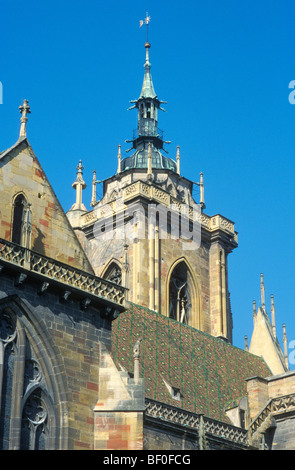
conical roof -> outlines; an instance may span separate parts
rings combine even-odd
[[[149,60],[149,49],[151,46],[149,42],[145,42],[146,54],[146,60],[144,65],[145,71],[142,89],[141,91],[140,98],[151,98],[153,99],[157,97],[154,88],[151,73],[151,64]]]

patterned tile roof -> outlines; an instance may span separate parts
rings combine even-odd
[[[224,412],[225,406],[246,394],[246,384],[245,379],[254,376],[266,377],[271,375],[270,371],[262,358],[251,354],[219,339],[143,307],[131,304],[130,309],[122,314],[113,322],[112,341],[112,353],[115,363],[121,366],[129,372],[133,374],[133,346],[138,339],[142,338],[140,357],[140,375],[145,378],[146,397],[196,413],[202,413],[206,416],[221,421],[230,422]],[[172,397],[165,383],[180,391],[180,396],[178,400]]]

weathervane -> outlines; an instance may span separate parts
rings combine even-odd
[[[152,18],[148,15],[148,11],[146,14],[146,18],[144,20],[140,20],[140,27],[144,25],[142,24],[146,24],[147,28],[147,43],[148,41],[148,25],[151,19]]]

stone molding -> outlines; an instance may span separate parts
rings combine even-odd
[[[122,199],[124,204],[136,197],[141,197],[158,202],[168,207],[175,205],[180,211],[184,203],[175,198],[165,191],[155,185],[145,183],[141,181],[137,181],[122,189]],[[234,226],[234,222],[219,214],[217,214],[211,217],[202,212],[201,215],[201,220],[202,228],[209,232],[213,232],[217,230],[220,230],[232,236],[235,244],[238,244],[238,236]],[[81,225],[84,226],[94,223],[98,218],[95,213],[95,211],[91,211],[81,216]],[[189,206],[189,218],[192,219],[194,214],[193,207]],[[109,205],[115,213],[115,201],[110,201]],[[99,206],[102,212],[103,214],[103,206]]]
[[[0,262],[12,267],[20,268],[24,274],[32,274],[37,275],[42,279],[42,286],[40,293],[51,284],[65,285],[65,290],[74,290],[81,293],[90,300],[94,298],[107,302],[109,306],[121,311],[125,309],[125,296],[126,288],[88,273],[39,254],[21,246],[0,238]],[[22,282],[25,282],[26,277],[22,276]],[[20,282],[20,276],[17,281]]]
[[[194,429],[199,432],[201,426],[206,435],[211,435],[237,443],[244,446],[248,446],[248,433],[246,429],[239,428],[226,423],[221,422],[208,418],[201,414],[196,414],[185,411],[175,407],[160,403],[150,399],[146,399],[146,409],[145,413],[147,417],[157,419],[163,421],[181,425],[182,427]]]

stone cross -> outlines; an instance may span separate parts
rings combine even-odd
[[[27,114],[31,113],[30,108],[28,104],[28,100],[24,100],[23,103],[23,105],[19,107],[20,111],[20,112],[22,115],[21,119],[20,138],[26,138],[26,124],[28,120]]]

